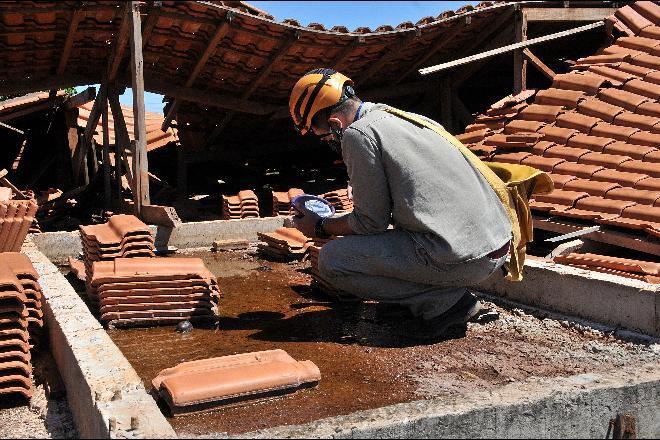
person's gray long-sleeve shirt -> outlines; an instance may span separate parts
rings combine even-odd
[[[511,226],[507,215],[499,199],[483,176],[474,168],[454,145],[430,129],[423,128],[392,114],[383,111],[384,105],[364,102],[360,111],[359,118],[344,131],[342,142],[342,153],[353,191],[354,211],[348,215],[349,226],[358,234],[374,234],[384,232],[390,224],[413,233],[414,238],[436,262],[448,263],[465,261],[482,256],[500,248],[511,238]]]

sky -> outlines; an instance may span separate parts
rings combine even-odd
[[[251,1],[247,0],[250,4],[271,14],[277,22],[287,18],[296,19],[301,25],[305,26],[312,22],[321,23],[328,29],[336,25],[346,26],[350,31],[362,26],[368,27],[373,30],[381,25],[388,24],[395,27],[402,22],[407,21],[417,22],[421,18],[428,16],[437,16],[441,13],[448,10],[455,10],[466,4],[476,5],[479,1]],[[145,103],[146,111],[161,113],[163,108],[162,95],[146,92],[145,97]],[[120,102],[125,105],[132,105],[132,89],[128,89],[120,98]]]

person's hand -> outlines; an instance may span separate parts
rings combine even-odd
[[[317,222],[321,217],[316,214],[312,212],[307,212],[304,216],[300,217],[295,216],[291,218],[292,225],[306,236],[311,238],[315,236],[315,227]]]

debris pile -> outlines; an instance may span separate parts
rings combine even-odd
[[[305,255],[309,247],[313,244],[313,240],[302,233],[295,228],[289,227],[284,227],[270,233],[257,232],[257,237],[264,243],[259,243],[257,247],[259,252],[263,255],[282,261],[301,260]]]
[[[91,300],[98,305],[101,321],[115,326],[173,324],[185,320],[193,321],[212,320],[216,317],[219,292],[216,278],[206,267],[200,258],[180,258],[136,257],[134,258],[118,258],[111,261],[98,261],[93,263],[90,284],[92,290],[88,294]]]
[[[291,200],[295,197],[304,194],[304,190],[297,188],[292,188],[287,191],[283,192],[272,191],[273,204],[273,208],[272,212],[273,216],[287,216],[291,214]]]
[[[11,252],[0,253],[0,279],[2,283],[2,292],[0,292],[0,395],[11,394],[19,394],[29,398],[33,394],[31,354],[30,350],[34,345],[40,334],[43,323],[42,298],[41,288],[37,280],[38,275],[27,257],[23,254]]]
[[[250,190],[244,190],[239,192],[236,196],[227,196],[223,195],[223,206],[222,219],[260,218],[259,211],[258,198],[254,192]]]
[[[556,256],[553,260],[554,262],[584,269],[606,273],[643,281],[655,284],[660,284],[660,263],[637,260],[587,253],[582,254],[574,253],[564,256]]]
[[[269,350],[260,352],[246,353],[181,363],[174,367],[163,370],[153,379],[152,384],[168,405],[174,416],[186,413],[210,411],[224,405],[248,400],[269,398],[293,391],[299,388],[313,386],[320,382],[321,376],[318,368],[312,361],[297,361],[283,350]]]

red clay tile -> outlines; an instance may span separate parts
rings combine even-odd
[[[654,151],[652,151],[647,154],[643,157],[643,161],[648,162],[660,163],[660,150],[654,149]]]
[[[572,162],[564,162],[555,166],[552,171],[557,174],[565,174],[575,176],[581,178],[589,178],[595,173],[599,171],[605,169],[601,166],[595,165],[579,164]]]
[[[616,140],[627,141],[630,136],[639,131],[639,129],[630,127],[625,127],[611,124],[604,122],[600,122],[593,127],[590,134],[594,136],[616,139]]]
[[[609,144],[603,148],[603,153],[621,155],[630,157],[634,159],[642,159],[648,154],[658,150],[651,147],[644,146],[640,145],[635,145],[627,143],[621,142],[616,142]]]
[[[517,133],[522,132],[537,132],[547,124],[537,121],[529,121],[516,119],[506,124],[504,129],[504,133],[509,134]]]
[[[622,107],[610,104],[602,101],[594,97],[590,97],[583,100],[578,104],[578,111],[583,114],[601,119],[608,122],[612,122],[616,115],[621,114],[624,110]]]
[[[660,71],[654,69],[649,69],[654,71],[649,72],[644,78],[645,82],[650,82],[654,84],[660,84]]]
[[[657,23],[660,21],[660,6],[656,2],[650,1],[638,1],[633,4],[633,8],[639,13],[651,21]],[[660,32],[659,32],[656,39],[660,39]]]
[[[318,367],[310,361],[297,361],[281,350],[262,351],[182,363],[172,368],[161,371],[152,382],[154,387],[168,404],[175,415],[184,412],[197,412],[212,409],[235,401],[259,398],[318,383],[321,377]]]
[[[520,112],[519,118],[525,120],[537,121],[546,122],[550,123],[555,121],[560,114],[564,112],[563,108],[559,106],[533,104],[530,105]]]
[[[545,151],[557,145],[555,143],[547,141],[539,141],[532,147],[531,152],[536,155],[541,156],[543,156]]]
[[[116,282],[120,280],[141,281],[154,281],[161,280],[165,281],[179,279],[215,279],[214,275],[208,270],[200,258],[159,258],[139,257],[137,258],[120,258],[110,261],[94,262],[91,283],[95,286],[110,282]]]
[[[655,148],[660,147],[660,134],[653,133],[645,131],[640,131],[630,135],[629,142],[633,144],[643,145]]]
[[[531,155],[524,159],[519,162],[523,165],[526,165],[535,168],[548,172],[552,172],[556,166],[565,162],[565,159],[554,158],[540,157],[535,155]],[[565,173],[557,173],[560,174],[567,174]]]
[[[547,125],[538,131],[544,135],[544,140],[547,141],[554,142],[558,144],[566,144],[571,137],[579,133],[577,130],[558,127],[557,126]]]
[[[648,97],[625,91],[613,88],[605,88],[599,92],[598,96],[602,101],[622,107],[633,112],[635,112],[640,105],[649,101]]]
[[[660,207],[651,207],[644,205],[635,205],[624,210],[621,217],[627,218],[651,222],[653,223],[660,224]]]
[[[549,88],[551,89],[541,90],[536,94],[535,101],[536,104],[556,106],[562,106],[568,108],[574,108],[579,104],[577,103],[587,95],[582,91]]]
[[[621,46],[617,44],[613,44],[602,49],[602,54],[625,54],[630,55],[631,61],[633,57],[638,55],[643,52],[638,50],[625,47]]]
[[[535,209],[548,211],[557,208],[567,208],[571,207],[579,200],[586,197],[589,197],[589,194],[585,192],[581,192],[560,190],[553,190],[550,194],[537,195],[533,198],[536,203]]]
[[[580,157],[591,152],[590,150],[577,148],[573,148],[561,146],[553,146],[553,147],[546,149],[543,154],[544,157],[551,157],[564,159],[568,161],[577,162]]]
[[[625,72],[630,73],[644,79],[649,73],[654,72],[654,69],[650,69],[645,67],[639,66],[625,62],[620,64],[615,68]]]
[[[634,188],[645,190],[660,191],[660,178],[647,178],[637,182],[634,186]]]
[[[613,200],[595,196],[591,196],[577,200],[573,209],[562,212],[562,215],[566,215],[578,218],[587,218],[593,220],[599,218],[613,218],[620,215],[624,209],[635,205],[636,203],[622,200]]]
[[[638,79],[634,79],[624,84],[623,89],[626,91],[639,95],[648,97],[652,99],[658,99],[660,96],[660,84],[654,84]]]
[[[660,117],[660,103],[654,102],[645,102],[640,105],[636,110],[638,114],[650,116],[655,117]]]
[[[651,130],[652,127],[660,123],[660,118],[657,117],[647,116],[630,112],[624,112],[617,115],[614,119],[613,123],[619,126],[625,126],[638,128],[644,130]]]
[[[578,163],[583,164],[598,165],[606,168],[617,169],[617,166],[626,161],[632,160],[629,156],[614,155],[602,153],[591,152],[588,154],[586,154],[579,158]]]
[[[652,205],[660,198],[660,191],[652,191],[637,189],[627,187],[625,188],[621,188],[613,189],[607,192],[604,197],[611,199],[631,201],[639,204]]]
[[[646,162],[638,160],[632,160],[621,163],[617,170],[622,171],[646,174],[651,177],[660,177],[660,163]]]
[[[562,189],[569,191],[585,192],[592,196],[602,196],[609,191],[620,187],[619,184],[611,182],[604,182],[592,181],[588,179],[576,179],[571,180],[564,185]]]
[[[484,138],[492,133],[487,127],[482,129],[464,133],[454,136],[463,143],[475,143],[480,141],[484,139]]]
[[[592,175],[592,180],[618,183],[622,186],[634,187],[641,180],[649,178],[649,176],[645,174],[626,172],[619,171],[608,169],[603,169],[596,172]]]
[[[496,154],[492,156],[492,162],[500,162],[518,164],[523,160],[528,157],[532,156],[532,154],[525,152],[517,152],[513,153]]]
[[[592,95],[596,94],[605,81],[601,78],[594,75],[571,72],[572,73],[559,74],[554,77],[552,87],[555,88],[571,90],[583,91],[587,94]]]
[[[573,176],[557,174],[549,173],[549,175],[553,182],[555,190],[556,189],[568,189],[569,188],[565,188],[566,184],[575,180],[577,180],[577,177]]]
[[[607,54],[605,55],[594,55],[583,58],[579,58],[576,63],[577,66],[595,65],[604,64],[611,64],[620,63],[630,59],[630,55],[624,54]]]
[[[505,149],[528,148],[532,146],[537,142],[538,142],[543,135],[536,133],[518,133],[514,134],[494,134],[484,140],[483,145],[491,145]]]
[[[616,44],[634,49],[646,52],[650,52],[654,48],[660,45],[660,41],[652,38],[638,37],[628,37],[624,36],[617,39]]]
[[[465,127],[465,131],[466,133],[469,132],[481,130],[489,128],[484,125],[485,124],[478,123],[474,123]]]
[[[614,15],[636,34],[638,34],[645,28],[649,26],[653,26],[653,23],[645,17],[641,15],[634,9],[629,5],[627,5],[617,10]]]
[[[635,76],[631,74],[617,69],[610,66],[598,65],[600,66],[589,66],[588,71],[594,74],[602,77],[609,81],[613,86],[618,87],[622,86],[625,82],[635,78]]]
[[[573,111],[567,112],[561,115],[556,118],[556,125],[563,128],[575,129],[588,134],[593,127],[602,120],[598,118],[581,114]]]
[[[605,146],[616,141],[610,138],[606,138],[595,136],[591,136],[584,134],[578,134],[573,136],[568,140],[567,145],[571,147],[578,148],[585,148],[594,151],[598,152],[602,152]]]
[[[567,256],[555,257],[554,261],[563,264],[579,264],[590,267],[603,267],[621,271],[629,272],[652,275],[659,275],[660,264],[658,263],[607,256],[590,253],[580,254],[572,253]]]
[[[633,64],[654,69],[660,68],[660,57],[651,55],[644,53],[640,54],[632,57],[630,62]]]
[[[485,111],[485,115],[490,116],[503,116],[508,119],[516,116],[521,110],[525,108],[528,104],[524,102],[520,102],[511,106],[503,107],[492,107]],[[481,114],[480,117],[484,117]]]

